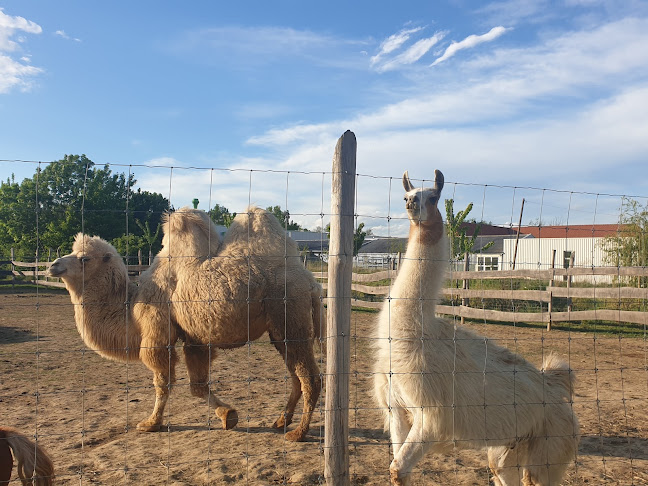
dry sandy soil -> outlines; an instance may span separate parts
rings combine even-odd
[[[190,395],[183,362],[178,369],[178,385],[173,389],[167,410],[167,429],[158,433],[138,433],[134,426],[151,412],[154,398],[151,375],[143,365],[111,362],[85,348],[74,325],[73,312],[67,293],[0,293],[0,423],[17,428],[32,437],[38,431],[39,441],[50,453],[56,465],[57,484],[171,484],[176,485],[229,484],[323,484],[323,394],[306,443],[291,443],[270,427],[287,401],[288,386],[281,358],[265,338],[246,347],[221,353],[212,366],[212,377],[217,394],[237,407],[240,419],[237,429],[222,431],[210,418],[206,405]],[[511,348],[538,365],[544,352],[554,351],[569,359],[578,377],[574,409],[583,427],[578,461],[570,467],[564,484],[648,484],[648,341],[640,339],[579,332],[551,331],[515,326],[477,324],[469,326]],[[388,485],[389,443],[370,395],[371,373],[370,332],[377,314],[354,312],[352,320],[352,360],[350,418],[350,468],[353,484]],[[427,456],[414,471],[413,485],[489,485],[489,478],[484,451],[458,451],[448,456]],[[323,353],[319,352],[321,370],[325,370]]]

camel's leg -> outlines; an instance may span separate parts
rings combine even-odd
[[[392,484],[396,486],[406,486],[410,484],[411,472],[416,465],[428,451],[438,453],[452,451],[452,443],[435,441],[423,427],[423,414],[420,410],[414,411],[414,419],[410,431],[396,454],[389,468]],[[425,418],[429,421],[429,416]]]
[[[215,358],[215,349],[210,350],[207,345],[189,343],[185,343],[183,348],[190,381],[190,388],[192,395],[205,399],[209,407],[214,409],[215,414],[221,421],[223,429],[232,429],[238,424],[238,415],[235,409],[218,399],[209,386],[209,362]]]
[[[291,392],[285,409],[274,423],[272,427],[275,428],[282,428],[286,427],[292,423],[292,421],[297,402],[302,395],[301,385],[301,381],[294,371],[295,370],[289,368],[288,370],[291,378]],[[273,340],[271,335],[271,341],[283,359],[286,359],[286,347],[283,340]]]
[[[171,386],[175,381],[175,367],[177,360],[177,354],[173,345],[168,346],[164,345],[155,345],[147,339],[143,339],[140,351],[140,357],[142,361],[147,367],[153,371],[154,377],[153,381],[155,386],[156,398],[153,412],[149,418],[141,422],[137,425],[137,429],[141,431],[159,431],[162,424],[164,411],[168,398]]]
[[[292,421],[297,402],[302,395],[301,383],[298,377],[294,372],[290,372],[291,376],[291,392],[286,406],[284,411],[272,425],[273,428],[284,428],[290,425]]]
[[[275,422],[274,427],[283,427],[289,424],[292,419],[296,404],[302,394],[304,398],[303,403],[303,413],[299,424],[296,429],[285,434],[286,439],[293,441],[303,441],[308,431],[313,412],[315,409],[321,388],[321,382],[320,373],[315,360],[311,339],[307,338],[294,342],[289,342],[287,347],[283,340],[271,330],[270,335],[272,341],[282,357],[291,375],[292,387],[288,402],[285,410],[281,417]]]

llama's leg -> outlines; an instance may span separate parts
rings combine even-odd
[[[411,426],[407,416],[408,412],[405,408],[398,406],[391,406],[389,413],[389,430],[394,456],[396,456],[407,437],[411,429]]]
[[[427,452],[440,453],[446,453],[452,450],[452,443],[435,441],[428,430],[423,427],[425,421],[431,420],[431,417],[425,416],[421,410],[414,411],[414,419],[409,432],[395,456],[389,468],[392,484],[396,486],[407,486],[410,482],[411,471]]]
[[[235,427],[238,422],[238,415],[235,409],[218,399],[209,386],[209,362],[215,358],[215,349],[211,349],[206,345],[190,343],[185,343],[183,348],[185,357],[186,364],[190,380],[190,388],[192,395],[205,399],[209,407],[214,409],[214,413],[221,421],[222,427],[227,430]]]
[[[168,399],[171,385],[175,382],[175,367],[177,360],[177,355],[173,343],[169,346],[156,344],[151,340],[147,338],[143,338],[140,353],[140,357],[142,361],[154,374],[154,383],[156,396],[154,408],[153,412],[149,418],[141,422],[136,426],[139,431],[159,431],[163,421],[164,410]],[[173,341],[175,344],[175,337]]]
[[[493,481],[496,486],[530,486],[536,484],[533,482],[529,482],[529,475],[524,466],[527,462],[526,444],[523,442],[519,442],[513,447],[506,446],[488,447],[488,457],[489,467],[493,475]]]

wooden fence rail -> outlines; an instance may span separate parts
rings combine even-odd
[[[573,276],[618,276],[623,283],[623,278],[648,276],[648,267],[596,267],[592,268],[559,268],[550,270],[472,271],[456,271],[449,274],[450,282],[501,279],[527,279],[547,282],[543,289],[536,290],[514,289],[483,289],[446,287],[442,289],[443,296],[450,299],[473,299],[470,305],[437,305],[437,313],[471,319],[480,319],[509,322],[531,322],[546,323],[549,329],[553,322],[589,320],[601,320],[648,325],[648,312],[618,309],[600,308],[555,312],[554,299],[588,299],[598,302],[620,302],[626,299],[644,302],[648,309],[648,289],[619,285],[594,287],[554,286],[554,279]],[[49,287],[65,288],[59,279],[45,276],[51,262],[25,262],[13,260],[1,260],[0,265],[0,285],[15,284],[22,281]],[[380,300],[370,300],[354,297],[351,302],[354,307],[377,309],[382,307],[382,301],[389,296],[391,285],[384,285],[384,281],[392,282],[398,271],[389,270],[372,273],[352,273],[352,291],[376,297]],[[477,306],[481,299],[491,299],[505,302],[520,301],[530,301],[547,304],[546,309],[538,312],[511,312]],[[129,276],[134,280],[149,267],[139,256],[138,264],[128,266]],[[315,277],[322,282],[323,288],[327,290],[327,272],[314,272]],[[368,285],[379,281],[382,285]]]
[[[618,309],[598,308],[572,311],[571,299],[591,299],[597,308],[596,302],[619,303],[625,299],[630,299],[643,303],[644,308],[648,308],[648,288],[640,288],[623,286],[623,280],[632,277],[648,277],[648,267],[598,267],[594,268],[560,268],[545,270],[477,271],[455,271],[449,274],[449,281],[454,282],[482,280],[503,279],[520,280],[525,279],[548,282],[543,289],[536,290],[514,289],[479,289],[447,287],[442,289],[443,296],[450,299],[474,299],[470,305],[438,305],[436,309],[439,314],[450,315],[463,318],[513,322],[531,322],[546,323],[549,330],[553,322],[589,320],[601,320],[648,325],[648,312]],[[374,273],[366,274],[353,273],[352,290],[370,296],[389,297],[390,285],[384,285],[383,280],[394,281],[397,271],[382,271]],[[619,276],[619,285],[599,287],[573,287],[570,281],[566,287],[554,286],[554,279],[575,276]],[[520,301],[531,301],[549,305],[537,312],[511,312],[476,306],[483,299],[491,299],[505,302]],[[382,307],[384,302],[353,298],[352,306],[377,309]],[[553,304],[556,298],[568,299],[569,303],[568,310],[557,312]],[[322,281],[323,288],[327,289],[326,272],[315,272],[314,275]],[[382,285],[366,285],[371,282],[380,282]]]
[[[27,283],[36,284],[48,287],[65,288],[64,284],[59,278],[47,277],[47,270],[52,263],[53,258],[51,252],[47,261],[26,262],[14,260],[13,254],[11,260],[0,260],[0,285],[15,285],[21,283]],[[142,272],[149,268],[148,264],[143,263],[144,260],[140,251],[137,256],[138,263],[133,265],[127,265],[128,273],[131,280],[136,280]],[[153,260],[149,254],[148,261]]]

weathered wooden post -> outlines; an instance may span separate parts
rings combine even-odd
[[[464,270],[465,272],[469,271],[470,266],[469,256],[469,252],[466,252],[464,258]],[[462,312],[464,307],[469,306],[469,299],[465,297],[462,297],[461,302]],[[469,280],[464,277],[462,288],[465,290],[469,289]],[[465,318],[462,314],[460,323],[463,325],[465,324]]]
[[[351,291],[353,257],[354,207],[357,144],[354,132],[346,131],[338,140],[333,158],[332,175],[330,237],[328,271],[327,310],[327,360],[325,418],[324,472],[328,486],[344,486],[350,484],[349,471],[348,432],[350,351]]]
[[[570,290],[572,282],[572,276],[570,273],[567,278],[567,282],[568,306],[567,310],[570,312],[572,311],[572,299],[570,295]],[[574,265],[575,257],[575,252],[571,251],[568,267],[573,269]]]
[[[12,285],[12,289],[16,288],[15,287],[16,276],[15,269],[14,260],[15,262],[15,254],[13,246],[10,250],[11,267],[12,279],[11,281]]]
[[[555,269],[555,265],[556,251],[554,248],[552,251],[552,262],[551,264],[552,274],[551,278],[549,282],[549,290],[548,313],[549,316],[547,326],[547,331],[551,331],[552,321],[553,294],[554,279],[555,277],[554,273]]]

